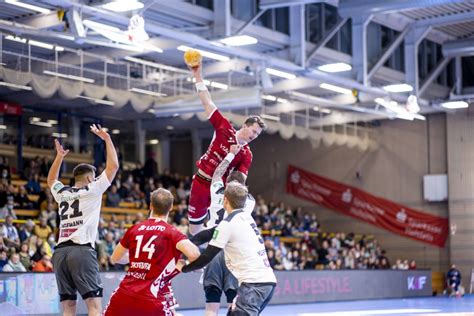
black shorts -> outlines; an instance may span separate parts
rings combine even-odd
[[[236,302],[235,309],[229,311],[228,315],[235,316],[258,316],[263,311],[266,306],[270,301],[273,295],[276,285],[275,283],[242,283],[238,289]]]
[[[204,290],[206,294],[206,303],[218,303],[223,292],[226,294],[227,302],[231,303],[235,297],[238,286],[238,282],[237,280],[228,269],[225,263],[225,255],[224,251],[220,251],[216,257],[214,257],[204,270],[203,281]]]
[[[71,246],[57,247],[54,252],[52,261],[57,284],[60,297],[60,301],[77,299],[77,290],[84,299],[95,297],[102,297],[103,291],[102,284],[99,273],[99,268],[96,251],[92,247],[84,245]]]

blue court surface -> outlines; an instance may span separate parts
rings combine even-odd
[[[394,315],[441,316],[445,315],[450,316],[461,316],[474,315],[474,295],[461,298],[434,297],[424,298],[397,299],[383,300],[352,301],[324,303],[305,304],[283,305],[268,306],[261,315],[264,316],[283,315],[288,316],[311,316],[315,315],[322,316],[351,316]],[[177,310],[179,316],[200,316],[204,314],[203,310]],[[223,308],[218,315],[226,315],[226,311]]]

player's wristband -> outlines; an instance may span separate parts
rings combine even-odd
[[[224,159],[230,162],[232,162],[235,157],[235,155],[233,153],[229,152]]]
[[[195,85],[197,92],[205,91],[209,91],[208,90],[205,84],[203,83],[205,82],[197,82]]]

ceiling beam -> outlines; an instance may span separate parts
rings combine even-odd
[[[386,0],[382,1],[378,0],[339,0],[339,15],[346,17],[354,17],[367,14],[381,14],[409,10],[433,7],[442,5],[446,5],[456,3],[465,3],[465,0],[415,0],[417,1],[409,0]]]
[[[417,26],[430,26],[437,27],[466,22],[474,21],[474,11],[465,12],[456,14],[445,15],[433,18],[425,19],[416,21],[415,24]]]
[[[324,47],[331,39],[345,24],[348,20],[347,18],[343,18],[338,21],[328,32],[328,33],[324,35],[324,38],[319,41],[313,49],[306,59],[308,65],[313,56],[314,58],[323,46]]]
[[[306,40],[305,7],[304,5],[300,5],[296,6],[291,6],[289,9],[289,20],[290,42],[290,58],[294,63],[303,67],[306,65]]]
[[[453,57],[458,56],[472,56],[474,53],[474,39],[470,38],[468,39],[467,39],[452,41],[444,43],[443,46],[442,50],[444,56],[449,56]]]
[[[289,7],[298,5],[302,5],[314,3],[326,3],[330,4],[334,6],[337,6],[337,0],[260,0],[259,5],[260,9],[272,9],[285,7]]]
[[[421,97],[433,81],[437,79],[440,74],[445,68],[451,60],[451,57],[444,57],[442,61],[437,64],[437,65],[425,80],[419,89],[418,94]]]
[[[214,13],[213,34],[214,38],[222,38],[227,37],[231,35],[231,11],[230,7],[231,3],[230,0],[213,0],[214,8]]]
[[[371,80],[371,79],[374,75],[385,63],[388,59],[398,47],[404,39],[405,37],[408,33],[410,29],[411,28],[407,27],[402,31],[404,32],[399,33],[396,38],[385,51],[375,64],[370,70],[367,76],[369,81]]]

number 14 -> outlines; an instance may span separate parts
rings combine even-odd
[[[138,235],[137,237],[136,235],[137,245],[135,253],[135,258],[138,258],[140,253],[140,251],[147,252],[148,252],[148,260],[150,260],[152,258],[153,254],[155,251],[155,245],[151,243],[158,237],[153,235],[143,247],[143,249],[141,249],[141,247],[143,239],[143,235]]]

